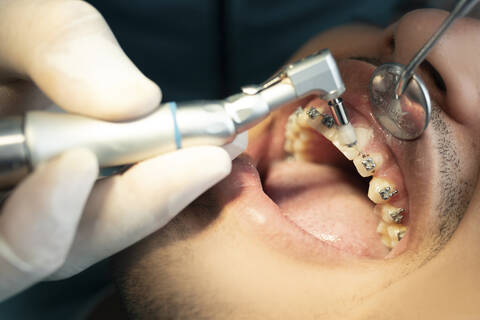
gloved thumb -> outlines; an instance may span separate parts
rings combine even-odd
[[[107,24],[99,12],[86,2],[69,0],[64,1],[48,0],[33,1],[29,0],[7,0],[0,3],[0,69],[7,70],[19,77],[30,77],[47,96],[60,107],[68,111],[108,120],[121,120],[138,117],[154,109],[161,100],[161,92],[157,85],[143,75],[123,52]]]

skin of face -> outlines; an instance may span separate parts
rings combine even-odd
[[[412,203],[417,203],[420,218],[411,220],[412,235],[405,250],[390,259],[345,258],[316,252],[307,242],[304,251],[299,243],[290,243],[282,232],[274,232],[276,226],[251,227],[271,222],[259,213],[273,205],[256,194],[254,185],[259,183],[253,165],[260,169],[266,164],[260,160],[262,143],[279,139],[274,133],[281,125],[282,111],[266,120],[248,134],[252,142],[247,153],[235,161],[234,171],[242,173],[221,183],[195,202],[163,229],[127,251],[117,259],[116,268],[117,283],[126,306],[133,318],[204,319],[476,319],[480,316],[480,275],[480,186],[478,182],[480,142],[480,21],[465,18],[456,22],[431,52],[418,72],[428,87],[433,101],[432,122],[420,140],[410,142],[386,141],[389,145],[405,152],[397,160],[404,176],[409,175],[406,183]],[[324,33],[313,39],[298,52],[294,60],[323,48],[329,48],[335,56],[348,90],[359,90],[368,85],[368,78],[354,70],[352,57],[363,57],[382,62],[393,61],[406,64],[446,16],[446,12],[435,10],[418,10],[403,16],[398,22],[383,30],[367,26],[346,26]]]

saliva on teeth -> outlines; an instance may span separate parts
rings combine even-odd
[[[383,244],[390,249],[394,248],[405,235],[407,227],[403,225],[405,213],[405,209],[396,207],[390,204],[390,200],[396,196],[398,192],[395,185],[384,178],[380,178],[375,175],[385,162],[381,153],[364,153],[365,148],[373,137],[373,129],[369,128],[352,126],[357,139],[356,145],[349,146],[342,143],[341,133],[332,116],[325,108],[319,106],[304,109],[300,107],[290,115],[286,125],[284,150],[288,153],[290,158],[301,161],[313,161],[308,144],[312,134],[310,128],[321,134],[326,138],[349,159],[353,162],[359,174],[363,177],[372,177],[368,193],[370,200],[376,204],[374,212],[380,220],[377,231]]]

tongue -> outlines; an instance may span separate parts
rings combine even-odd
[[[350,175],[332,166],[296,161],[282,161],[274,164],[270,167],[264,183],[265,192],[279,205],[283,214],[305,231],[322,241],[326,242],[339,249],[348,251],[355,255],[379,258],[383,257],[388,253],[376,232],[378,220],[373,214],[373,205],[366,196],[366,192],[358,180],[353,180]]]

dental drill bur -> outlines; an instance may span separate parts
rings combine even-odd
[[[171,102],[162,104],[152,113],[135,121],[115,123],[73,114],[41,111],[30,111],[22,116],[0,118],[0,188],[8,188],[14,185],[41,163],[67,150],[74,148],[86,148],[95,154],[101,168],[110,168],[130,164],[185,147],[204,145],[213,145],[222,146],[230,143],[240,134],[248,130],[270,115],[274,111],[294,101],[308,96],[315,95],[326,101],[338,99],[345,90],[345,87],[334,59],[329,50],[325,49],[313,55],[285,67],[273,77],[261,85],[244,87],[241,92],[224,100],[184,102],[180,103]],[[341,116],[340,128],[348,125],[348,118]],[[344,110],[341,105],[338,110]]]
[[[349,147],[353,147],[357,142],[356,134],[347,116],[343,103],[343,99],[339,97],[329,101],[328,104],[331,110],[331,112],[339,131],[338,131],[340,143]]]

